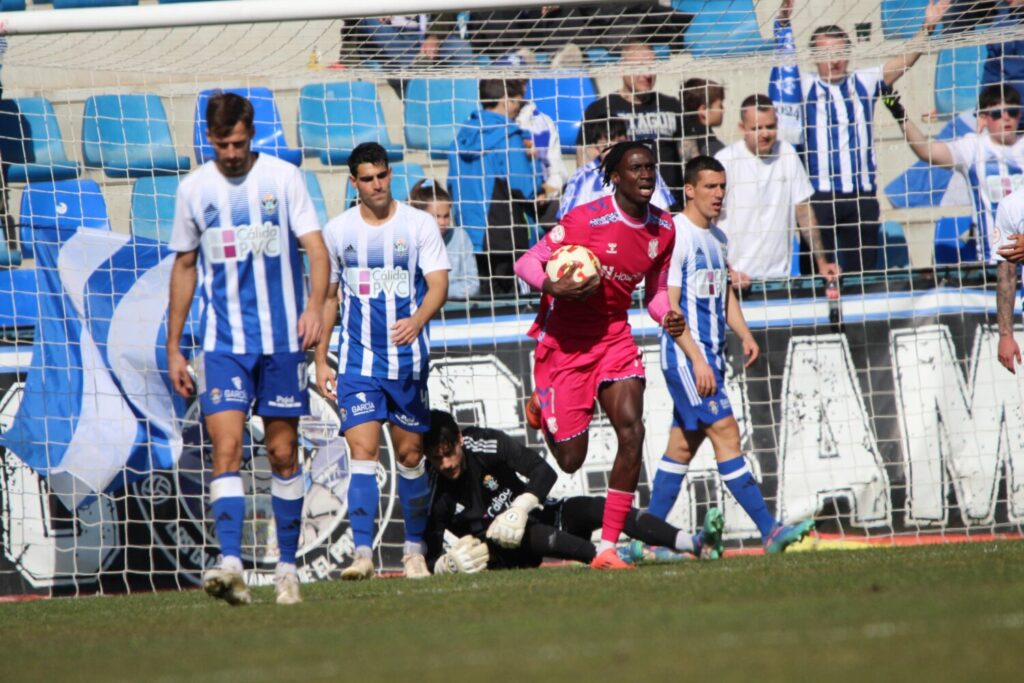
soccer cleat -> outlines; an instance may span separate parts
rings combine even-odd
[[[542,415],[539,398],[536,392],[533,392],[529,400],[526,402],[524,411],[527,423],[533,430],[540,430],[542,426]]]
[[[240,572],[215,567],[204,572],[203,581],[204,588],[207,594],[214,598],[223,600],[233,606],[251,604],[252,598],[243,576]]]
[[[814,529],[814,520],[805,520],[795,524],[789,525],[781,525],[776,527],[764,543],[765,552],[768,554],[776,554],[784,552],[787,547],[802,540],[808,533]]]
[[[724,546],[722,538],[724,527],[724,518],[719,508],[711,507],[705,516],[703,529],[701,530],[700,539],[701,546],[699,558],[703,560],[713,560],[721,558],[724,553]]]
[[[276,603],[280,605],[287,605],[296,604],[302,602],[302,598],[300,592],[300,584],[296,573],[292,572],[283,572],[275,576],[275,585]]]
[[[662,562],[679,561],[689,559],[687,554],[677,552],[667,547],[648,545],[638,540],[633,540],[628,543],[617,547],[619,556],[624,562],[634,564],[641,562]]]
[[[375,574],[375,569],[372,559],[368,557],[356,557],[350,565],[341,572],[341,580],[354,581],[369,579],[373,578]]]
[[[612,547],[605,550],[597,555],[590,563],[591,568],[602,570],[631,570],[636,569],[634,565],[624,562],[620,557],[616,548]]]
[[[402,561],[404,569],[403,572],[404,577],[408,579],[418,579],[427,578],[431,576],[424,556],[418,552],[413,554],[408,554],[403,556]]]

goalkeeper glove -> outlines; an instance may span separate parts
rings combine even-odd
[[[892,115],[897,122],[901,124],[907,119],[906,111],[901,101],[900,94],[894,90],[892,86],[883,80],[880,86],[880,93],[882,102]]]
[[[486,533],[488,539],[505,548],[516,548],[520,546],[524,534],[529,512],[541,506],[538,499],[533,493],[523,493],[512,502],[509,508],[495,518],[490,525]]]
[[[461,573],[472,574],[486,569],[489,558],[489,552],[488,547],[485,543],[470,535],[466,535],[456,541],[446,554],[442,555],[434,564],[434,574],[448,574]]]

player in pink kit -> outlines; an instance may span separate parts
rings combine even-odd
[[[589,426],[597,398],[616,432],[618,448],[609,481],[601,538],[592,567],[603,569],[631,568],[616,555],[615,547],[631,506],[640,471],[644,435],[643,414],[644,369],[640,351],[633,340],[628,315],[634,289],[644,280],[649,314],[674,337],[686,330],[682,316],[670,310],[667,295],[667,276],[674,243],[674,227],[670,214],[650,204],[657,178],[654,154],[643,142],[625,141],[614,146],[603,162],[605,182],[615,185],[615,193],[575,208],[516,263],[515,273],[543,294],[539,313],[528,334],[538,340],[535,355],[535,392],[527,412],[539,408],[541,428],[561,469],[570,474],[580,469],[587,455]],[[546,277],[544,266],[555,250],[564,245],[581,245],[591,250],[602,264],[601,275],[576,283],[571,271],[555,282]]]

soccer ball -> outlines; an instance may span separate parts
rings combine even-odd
[[[562,278],[574,264],[576,268],[571,277],[577,282],[582,282],[600,273],[600,263],[594,254],[585,247],[578,245],[567,245],[557,249],[552,255],[551,259],[546,263],[546,273],[549,279],[556,281]]]

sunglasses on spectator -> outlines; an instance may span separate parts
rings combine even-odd
[[[1005,115],[1011,118],[1020,118],[1021,114],[1021,107],[1003,107],[1005,108],[1000,108],[985,110],[981,112],[993,119],[1001,119],[1005,113]]]

